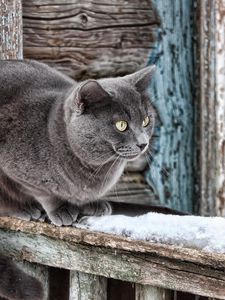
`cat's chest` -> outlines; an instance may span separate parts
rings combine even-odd
[[[123,161],[124,162],[114,161],[116,162],[111,162],[101,167],[96,167],[95,169],[89,170],[83,173],[84,174],[79,174],[80,187],[79,191],[75,191],[80,193],[80,198],[83,198],[85,200],[92,200],[101,198],[103,196],[114,186],[121,176],[124,170],[125,164],[127,164]]]

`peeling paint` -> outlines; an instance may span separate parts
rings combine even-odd
[[[155,165],[152,161],[152,167],[150,171],[147,175],[147,179],[157,192],[161,203],[170,207],[186,211],[193,211],[193,130],[194,126],[193,111],[193,98],[192,91],[194,78],[193,71],[192,33],[193,27],[192,20],[193,6],[192,8],[193,1],[167,0],[169,1],[158,0],[154,0],[155,6],[162,20],[162,29],[159,53],[162,53],[158,61],[157,68],[152,89],[154,104],[159,113],[162,124],[159,141],[160,148],[159,152],[155,155]],[[163,178],[162,174],[165,168],[169,170]]]
[[[7,0],[9,1],[0,0],[0,59],[23,59],[23,48],[22,27],[22,7],[21,0]]]

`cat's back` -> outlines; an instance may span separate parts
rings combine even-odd
[[[51,68],[45,64],[36,61],[28,60],[8,60],[6,61],[0,61],[0,106],[11,102],[24,101],[28,100],[29,102],[36,101],[38,102],[39,99],[48,98],[48,94],[51,94],[53,96],[59,93],[64,93],[73,86],[74,82],[73,80]]]
[[[31,148],[38,152],[38,146],[44,148],[43,144],[48,142],[46,135],[48,123],[52,109],[57,103],[61,104],[70,92],[76,82],[44,64],[34,61],[26,60],[24,61],[0,61],[0,160],[5,161],[10,148],[14,156],[14,161],[21,151],[21,157],[27,153],[32,153]]]

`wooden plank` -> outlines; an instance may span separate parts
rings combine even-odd
[[[35,222],[28,222],[14,218],[0,217],[0,228],[4,231],[22,232],[24,233],[36,235],[41,235],[58,240],[63,240],[67,242],[78,243],[92,246],[107,247],[116,250],[122,250],[141,253],[150,253],[153,255],[159,255],[176,260],[183,260],[189,262],[202,264],[206,266],[224,269],[225,267],[225,255],[216,253],[204,252],[196,249],[180,247],[172,245],[167,245],[136,240],[133,240],[122,236],[112,235],[104,233],[94,232],[88,230],[68,227],[56,227],[47,223]]]
[[[202,215],[214,215],[225,216],[225,125],[224,121],[225,117],[225,91],[224,87],[225,77],[225,0],[219,0],[213,1],[208,0],[204,1],[197,1],[198,21],[197,28],[199,28],[198,37],[197,57],[200,65],[199,74],[200,78],[199,87],[199,97],[200,103],[197,108],[199,112],[198,118],[199,130],[197,137],[199,144],[197,156],[197,169],[201,165],[201,170],[199,174],[200,196],[199,210]]]
[[[224,299],[225,295],[225,256],[221,254],[208,253],[195,250],[138,241],[133,241],[127,238],[105,234],[89,232],[90,231],[71,228],[57,228],[51,225],[5,218],[0,219],[1,234],[0,247],[4,253],[27,260],[56,267],[64,268],[106,277],[169,289],[174,289],[217,298]]]
[[[159,113],[159,116],[162,124],[159,136],[159,152],[154,157],[156,163],[153,162],[147,177],[163,205],[167,205],[173,208],[191,212],[193,209],[193,133],[194,126],[193,109],[193,85],[194,79],[193,56],[193,16],[193,1],[167,0],[154,0],[155,7],[162,21],[161,36],[161,40],[158,51],[159,59],[157,63],[157,68],[153,82],[152,90],[154,105]]]
[[[22,9],[21,0],[10,0],[6,1],[4,0],[0,0],[0,59],[22,59],[23,55],[23,48],[22,27]]]
[[[138,284],[136,284],[136,291],[135,300],[172,300],[173,298],[172,291],[167,290],[159,288],[146,285],[145,286]]]
[[[128,1],[124,0],[115,0],[108,2],[87,0],[81,2],[77,0],[71,1],[67,0],[61,1],[55,1],[31,0],[23,2],[24,40],[24,54],[26,58],[33,58],[44,61],[76,79],[81,79],[93,77],[100,77],[113,76],[131,73],[147,63],[150,50],[152,49],[156,31],[159,25],[159,20],[150,0],[141,1],[140,3],[135,0]]]
[[[71,271],[70,274],[70,295],[69,300],[107,300],[107,278],[90,274],[83,273],[81,272]]]

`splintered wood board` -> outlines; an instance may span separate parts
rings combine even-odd
[[[10,218],[0,218],[0,247],[1,251],[18,259],[23,259],[28,261],[37,263],[106,277],[169,289],[178,290],[211,297],[216,297],[221,299],[225,299],[225,255],[221,254],[209,253],[193,249],[178,247],[172,245],[158,244],[134,240],[125,237],[106,234],[80,229],[65,227],[60,228],[46,223],[28,222]]]

